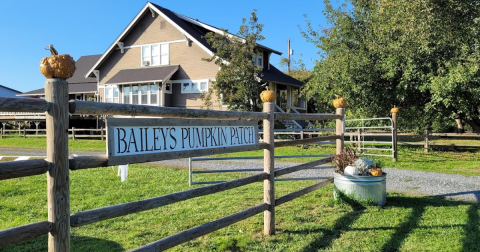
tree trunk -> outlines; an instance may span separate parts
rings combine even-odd
[[[465,123],[466,123],[472,127],[473,131],[473,132],[480,133],[480,119],[472,119],[474,120],[464,119]]]
[[[455,121],[457,124],[457,133],[464,133],[464,127],[463,129],[462,119],[460,115],[456,114],[455,115]]]

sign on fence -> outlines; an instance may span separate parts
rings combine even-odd
[[[208,155],[227,152],[253,150],[258,149],[258,125],[256,121],[207,120],[185,119],[173,119],[169,118],[161,119],[131,118],[107,118],[107,146],[108,164],[113,165],[153,161],[164,159],[172,159]]]

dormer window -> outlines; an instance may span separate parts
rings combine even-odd
[[[142,53],[141,60],[142,58],[141,66],[143,67],[148,66],[169,65],[169,45],[170,44],[167,43],[163,44],[156,44],[146,45],[142,46]]]
[[[254,61],[256,66],[263,67],[263,55],[260,51],[260,54],[256,54],[254,57]]]

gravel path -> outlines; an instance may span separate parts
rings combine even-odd
[[[388,174],[387,181],[387,191],[392,192],[398,192],[417,195],[438,196],[450,199],[480,203],[480,176],[467,176],[441,173],[385,168],[384,171]],[[193,162],[194,169],[234,169],[263,168],[263,160],[228,160],[226,161],[197,161]],[[333,167],[330,165],[324,165],[314,169],[304,170],[290,174],[289,177],[329,177],[333,176]],[[45,151],[36,149],[18,149],[0,148],[0,153],[5,156],[12,155],[46,156]],[[188,167],[188,159],[178,159],[176,160],[159,161],[155,163],[171,166],[180,167]],[[70,151],[71,154],[84,155],[99,155],[104,153],[81,151]],[[297,163],[280,162],[276,162],[276,168],[283,168],[298,165]]]

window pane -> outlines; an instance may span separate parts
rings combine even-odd
[[[167,64],[168,60],[168,55],[162,55],[161,58],[161,64],[163,65],[167,65],[168,63]]]
[[[119,98],[117,97],[118,98],[113,98],[113,103],[119,103]]]
[[[150,99],[150,104],[152,105],[156,105],[158,104],[157,99],[157,94],[151,94]]]
[[[258,66],[262,66],[262,62],[263,64],[262,60],[263,62],[262,57],[261,55],[258,55],[257,60],[257,64]]]
[[[155,56],[160,55],[160,49],[159,45],[152,45],[151,48],[152,56]]]
[[[198,87],[198,83],[194,82],[192,84],[192,91],[194,92],[198,92],[199,91]]]
[[[203,91],[207,91],[208,87],[207,89],[207,82],[201,82],[200,85],[200,90]]]
[[[132,103],[130,101],[130,99],[131,90],[130,86],[125,86],[122,88],[123,94],[123,103],[128,104]]]
[[[170,83],[166,83],[168,84],[164,84],[166,85],[165,88],[166,91],[171,91],[171,84]]]
[[[113,97],[118,98],[119,96],[119,91],[118,87],[114,87],[113,89],[114,89]]]
[[[105,90],[105,98],[109,98],[112,97],[112,92],[111,87],[106,87]]]
[[[150,46],[142,46],[142,53],[143,57],[150,56]]]
[[[139,99],[138,97],[139,89],[138,85],[132,85],[132,100],[131,104],[139,104]]]
[[[143,84],[145,85],[141,85],[141,104],[148,104],[148,93],[149,85],[147,84]]]
[[[185,91],[190,91],[190,83],[183,83],[182,86],[182,90]]]
[[[110,103],[112,103],[113,99],[114,98],[107,98],[106,97],[105,102]]]
[[[151,65],[160,65],[160,56],[152,56],[152,60]]]
[[[151,94],[156,93],[158,93],[158,89],[157,85],[153,84],[151,84],[150,87],[150,92]]]

